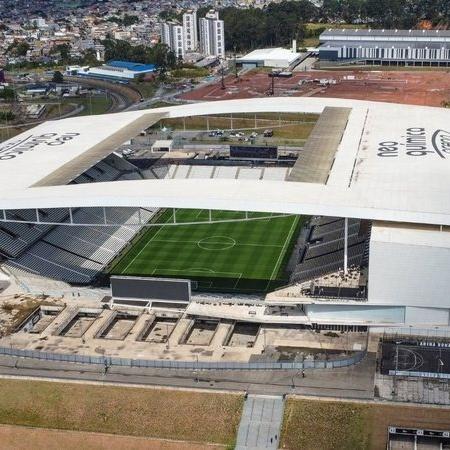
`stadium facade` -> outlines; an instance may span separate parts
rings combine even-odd
[[[440,30],[392,30],[360,29],[328,29],[321,34],[320,39],[319,56],[321,61],[349,62],[355,61],[381,65],[388,64],[430,66],[448,66],[450,62],[450,31]]]
[[[96,250],[85,249],[90,256],[85,258],[53,256],[47,251],[67,243],[64,238],[52,235],[51,224],[63,222],[76,233],[83,233],[80,223],[95,228],[95,234],[111,225],[111,239],[117,241],[124,231],[118,224],[125,212],[146,221],[160,208],[185,208],[313,215],[306,238],[307,244],[295,270],[291,285],[266,295],[266,304],[298,305],[301,311],[301,323],[315,325],[398,326],[449,326],[450,278],[445,274],[450,262],[450,179],[448,175],[450,160],[450,133],[447,129],[450,113],[446,109],[323,98],[269,98],[225,101],[47,122],[0,145],[0,249],[7,258],[6,269],[13,267],[37,272],[49,263],[75,274],[89,274],[102,264],[93,255]],[[243,113],[317,113],[320,117],[302,153],[286,179],[245,179],[222,177],[145,179],[121,176],[132,171],[113,151],[121,144],[162,119],[201,115]],[[12,246],[22,244],[31,231],[47,236],[30,238],[28,244],[37,246],[27,258],[35,263],[32,268],[10,253]],[[78,236],[79,245],[87,245],[88,238]]]

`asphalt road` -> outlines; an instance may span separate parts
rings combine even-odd
[[[375,366],[375,354],[369,354],[360,364],[346,368],[330,370],[326,369],[305,370],[305,378],[297,371],[238,371],[234,370],[222,371],[194,371],[188,370],[133,368],[116,366],[108,368],[106,372],[103,366],[97,365],[78,364],[0,356],[0,376],[29,377],[46,379],[69,380],[122,384],[163,386],[167,387],[190,388],[248,392],[254,394],[269,394],[273,395],[294,394],[355,399],[373,399],[373,385]]]

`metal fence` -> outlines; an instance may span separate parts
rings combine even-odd
[[[385,328],[384,332],[382,337],[383,341],[394,341],[400,339],[408,339],[408,338],[422,341],[439,340],[446,340],[450,341],[450,330],[448,327],[423,329],[421,328],[407,327],[409,328]]]
[[[330,369],[342,367],[347,367],[358,363],[366,356],[366,351],[357,352],[343,359],[327,360],[307,360],[296,362],[287,361],[271,362],[223,362],[187,361],[152,360],[112,357],[75,355],[45,352],[30,350],[23,350],[5,347],[0,347],[0,355],[5,355],[24,358],[52,361],[102,365],[106,367],[116,366],[127,367],[148,368],[171,369],[200,370],[291,370],[314,369]]]

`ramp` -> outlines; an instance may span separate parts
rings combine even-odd
[[[249,395],[244,405],[243,412],[238,432],[237,441],[235,450],[258,450],[267,449],[276,450],[279,446],[281,427],[283,417],[284,405],[283,397],[279,396]]]

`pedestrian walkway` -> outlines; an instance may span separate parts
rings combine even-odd
[[[236,450],[255,450],[268,449],[275,450],[279,447],[279,443],[281,427],[283,417],[284,405],[283,397],[279,396],[253,395],[249,395],[245,402],[237,437]]]

